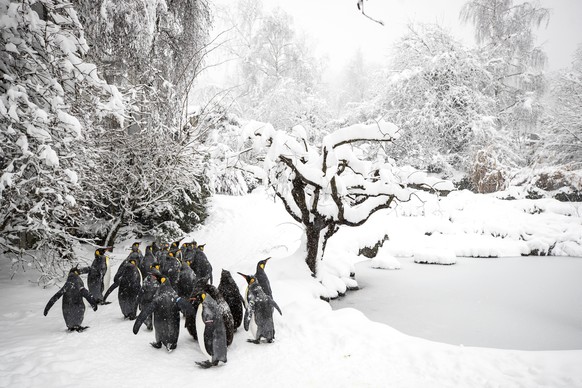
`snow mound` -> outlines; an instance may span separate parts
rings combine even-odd
[[[414,262],[422,264],[429,264],[452,265],[457,263],[456,256],[454,251],[445,249],[421,249],[414,252]]]
[[[401,263],[393,256],[383,250],[381,250],[376,257],[372,258],[369,263],[371,268],[380,269],[385,269],[392,270],[401,269]]]

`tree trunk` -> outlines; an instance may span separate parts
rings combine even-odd
[[[306,224],[307,248],[307,253],[306,262],[314,277],[317,275],[317,267],[319,262],[323,256],[327,240],[337,231],[335,224],[327,224],[315,221],[317,222],[307,225]]]
[[[311,225],[306,225],[307,249],[307,253],[306,262],[313,276],[315,276],[317,272],[317,264],[319,260],[320,256],[320,250],[321,246],[320,241],[322,238],[321,234],[321,230],[316,228],[313,224],[309,224]]]

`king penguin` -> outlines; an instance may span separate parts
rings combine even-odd
[[[190,298],[193,292],[196,279],[196,275],[190,266],[190,260],[185,260],[182,264],[178,275],[176,283],[174,287],[179,296],[186,298]]]
[[[191,267],[196,275],[196,279],[197,287],[208,283],[213,285],[212,271],[212,267],[204,251],[204,245],[199,245],[196,249],[194,255],[192,259]]]
[[[140,313],[135,322],[133,328],[133,333],[138,334],[141,325],[145,322],[147,317],[153,314],[153,324],[155,332],[155,342],[150,343],[152,346],[159,349],[163,344],[169,352],[176,348],[179,335],[180,310],[189,315],[193,315],[194,311],[190,303],[185,299],[179,297],[171,286],[166,276],[161,275],[160,280],[161,285],[157,291],[152,302]]]
[[[107,304],[111,302],[105,302],[103,296],[103,292],[108,289],[110,285],[111,273],[109,261],[109,258],[106,253],[111,250],[110,246],[106,248],[99,248],[94,252],[95,257],[88,271],[87,283],[89,291],[96,301],[100,304]]]
[[[140,311],[147,309],[149,305],[153,302],[155,295],[160,286],[160,282],[161,274],[159,271],[160,265],[156,262],[151,265],[147,275],[143,278],[142,285],[140,291],[138,295],[138,304]],[[152,318],[150,314],[145,320],[145,324],[148,330],[153,330]]]
[[[262,288],[264,292],[272,298],[273,297],[271,288],[270,283],[265,271],[265,267],[270,257],[269,258],[262,260],[257,263],[256,271],[255,275],[254,275]]]
[[[269,343],[274,340],[275,332],[273,320],[273,309],[275,308],[282,315],[280,308],[272,298],[265,293],[254,275],[246,275],[239,272],[240,275],[244,277],[248,285],[246,292],[246,309],[244,319],[244,327],[247,332],[250,329],[254,338],[247,341],[259,344],[262,337]]]
[[[198,342],[202,353],[206,356],[207,360],[195,363],[202,367],[207,368],[218,365],[219,361],[227,363],[227,344],[226,331],[219,306],[213,298],[205,292],[201,292],[197,296],[199,303],[196,313],[196,328],[199,340]]]
[[[130,259],[123,262],[120,266],[114,278],[114,281],[107,291],[104,297],[104,301],[106,300],[110,293],[118,287],[119,287],[118,296],[118,300],[123,316],[131,320],[136,319],[137,310],[138,304],[137,299],[142,283],[141,271],[138,269],[138,265],[135,259]]]
[[[89,327],[87,326],[81,326],[84,318],[85,308],[83,297],[90,303],[95,312],[97,309],[97,302],[90,293],[84,286],[83,280],[80,278],[78,266],[70,270],[66,281],[62,288],[49,300],[44,310],[44,316],[46,316],[51,308],[58,299],[63,297],[62,306],[63,316],[67,327],[69,331],[74,331],[81,332]]]
[[[157,261],[153,251],[153,247],[152,245],[148,245],[145,250],[145,254],[143,258],[139,264],[139,268],[143,278],[147,277],[146,276],[150,271],[152,265]]]
[[[241,325],[243,317],[243,312],[244,300],[240,293],[239,289],[230,272],[222,269],[220,283],[217,290],[221,293],[229,307],[233,318],[234,331]]]

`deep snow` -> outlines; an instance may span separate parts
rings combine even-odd
[[[154,334],[143,329],[135,336],[131,331],[133,322],[123,320],[114,294],[111,298],[112,304],[100,307],[97,312],[87,310],[84,324],[91,326],[84,333],[70,333],[66,331],[58,302],[45,318],[41,311],[57,288],[41,289],[27,281],[35,277],[34,273],[17,274],[12,282],[5,259],[1,263],[0,335],[3,341],[0,350],[0,386],[21,387],[125,387],[146,386],[330,387],[582,387],[582,350],[564,351],[515,351],[450,345],[408,336],[386,325],[370,321],[359,311],[349,308],[333,311],[329,304],[317,298],[323,289],[309,274],[300,255],[292,255],[300,245],[301,230],[287,216],[281,206],[259,191],[244,197],[215,197],[205,226],[191,236],[201,243],[206,243],[206,252],[213,265],[216,280],[222,268],[252,274],[258,260],[272,255],[266,270],[271,280],[274,298],[282,309],[283,316],[275,315],[276,341],[272,344],[255,345],[245,342],[249,335],[240,328],[228,353],[228,364],[202,371],[193,362],[203,360],[203,355],[185,330],[181,331],[178,348],[171,353],[150,347]],[[339,252],[342,246],[356,240],[372,239],[373,221],[369,227],[342,232],[330,253]],[[127,256],[132,240],[118,244],[113,254],[115,268]],[[386,249],[408,254],[411,249],[394,234]],[[356,257],[346,248],[342,257],[329,258],[330,263],[356,261]],[[579,218],[567,225],[573,236],[580,227]],[[418,216],[416,226],[435,223]],[[324,269],[330,271],[340,271],[342,266],[331,264]],[[425,240],[418,240],[413,248],[426,248]],[[236,280],[243,291],[244,280],[237,275]],[[85,257],[89,262],[93,255],[86,251]],[[454,267],[442,266],[443,271]]]

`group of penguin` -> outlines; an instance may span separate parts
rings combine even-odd
[[[120,265],[110,286],[109,247],[96,249],[92,266],[81,268],[75,267],[70,270],[65,284],[48,302],[44,310],[45,317],[57,300],[62,297],[62,311],[68,330],[81,332],[89,327],[82,326],[85,310],[84,297],[95,311],[101,305],[109,304],[107,297],[118,288],[118,302],[125,319],[135,320],[132,333],[137,334],[144,323],[148,329],[155,331],[155,341],[150,344],[156,348],[165,347],[169,352],[176,348],[179,335],[180,311],[185,317],[185,326],[192,337],[199,343],[201,351],[208,359],[195,363],[204,368],[218,365],[220,361],[227,363],[227,348],[232,342],[234,333],[243,321],[243,306],[244,310],[244,329],[252,332],[252,338],[247,341],[259,344],[263,339],[270,343],[275,337],[273,318],[274,309],[283,314],[273,298],[269,280],[265,272],[265,267],[269,258],[259,261],[254,275],[239,274],[244,277],[248,285],[243,299],[229,271],[223,269],[218,287],[213,286],[212,267],[204,251],[204,245],[176,241],[171,244],[166,243],[159,246],[155,243],[146,247],[145,255],[141,252],[138,241],[133,244],[129,255]],[[87,290],[80,275],[87,273]]]

